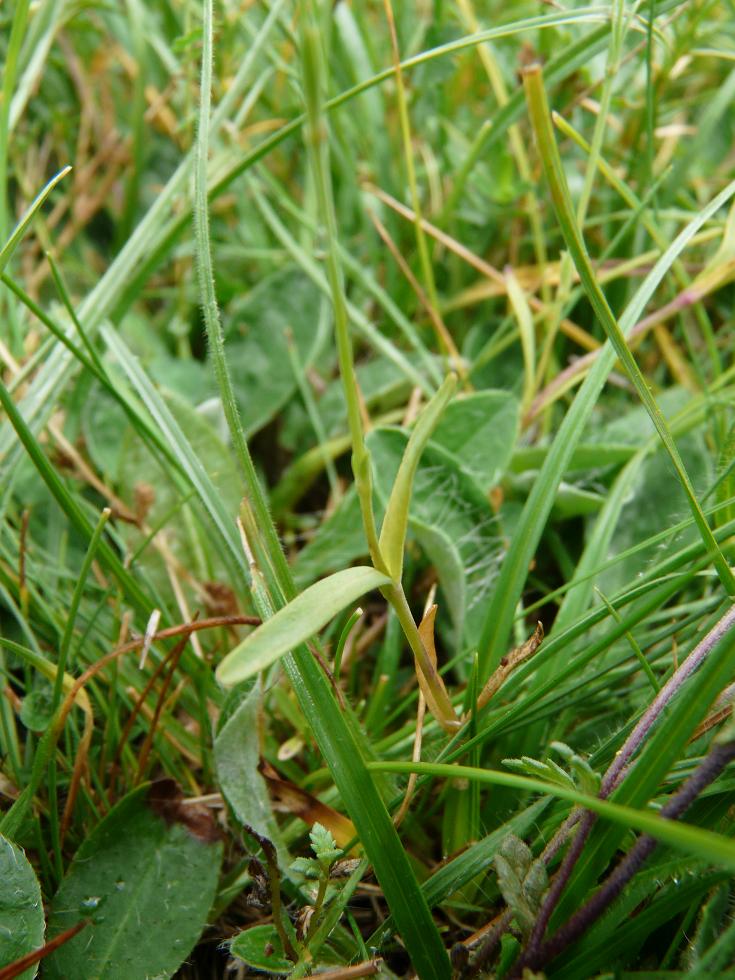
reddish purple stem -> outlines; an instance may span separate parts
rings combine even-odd
[[[599,795],[601,799],[607,798],[624,778],[629,761],[641,746],[661,713],[677,694],[685,682],[702,663],[727,632],[735,625],[735,604],[721,618],[700,642],[661,689],[632,730],[603,777]],[[539,913],[522,959],[523,964],[535,963],[543,946],[543,939],[549,920],[582,852],[585,843],[597,817],[590,811],[584,811],[574,838],[550,887]]]

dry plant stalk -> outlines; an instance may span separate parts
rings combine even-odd
[[[510,675],[519,665],[534,655],[540,646],[544,636],[543,624],[539,620],[531,637],[523,644],[513,649],[501,659],[500,663],[485,685],[478,698],[477,707],[479,711],[485,707]]]

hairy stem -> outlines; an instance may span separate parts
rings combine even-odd
[[[629,761],[642,745],[659,716],[679,691],[684,683],[699,666],[735,623],[735,606],[732,606],[721,618],[689,655],[659,692],[631,732],[603,777],[599,797],[606,799],[620,783],[624,777]],[[588,837],[597,818],[591,811],[583,811],[577,832],[548,891],[529,940],[525,955],[530,961],[542,947],[544,933],[555,908],[581,854]]]
[[[629,881],[639,871],[658,843],[655,838],[645,834],[638,838],[636,843],[608,877],[600,888],[546,943],[542,944],[532,957],[527,954],[519,961],[517,968],[518,976],[525,966],[537,971],[557,956],[592,925],[618,896]],[[694,773],[661,809],[661,816],[674,819],[681,817],[701,792],[716,779],[731,760],[735,759],[735,740],[720,744],[716,744]]]

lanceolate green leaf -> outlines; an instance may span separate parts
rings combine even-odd
[[[308,588],[259,627],[225,657],[216,670],[217,680],[226,685],[233,685],[259,672],[313,636],[341,611],[365,593],[392,583],[389,577],[368,566],[358,566],[334,574]]]
[[[400,580],[402,572],[403,554],[408,523],[408,516],[414,477],[422,452],[454,390],[456,383],[456,376],[449,375],[421,414],[410,436],[391,492],[381,530],[379,542],[381,552],[394,579]]]

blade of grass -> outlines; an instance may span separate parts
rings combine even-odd
[[[71,171],[72,167],[67,165],[52,178],[38,194],[29,206],[15,227],[0,251],[0,274],[4,271],[15,250],[27,231],[34,217],[57,184]]]
[[[536,357],[535,328],[531,311],[525,294],[511,266],[505,270],[505,277],[509,302],[517,322],[521,345],[524,369],[524,378],[521,405],[521,418],[525,416],[532,403],[535,391]]]
[[[540,65],[533,65],[524,70],[523,76],[531,120],[559,224],[588,298],[616,354],[632,382],[652,421],[667,452],[689,502],[695,521],[706,547],[711,554],[723,587],[729,596],[735,596],[735,578],[713,535],[665,419],[658,406],[645,379],[626,342],[625,337],[598,283],[591,265],[583,238],[575,216],[554,134]],[[728,189],[735,194],[735,180]]]
[[[8,216],[8,157],[10,142],[10,114],[12,94],[15,86],[18,62],[25,31],[30,4],[30,0],[19,0],[13,13],[11,27],[6,49],[3,70],[2,98],[0,102],[0,240],[5,240],[9,223]],[[0,260],[0,272],[6,264]]]
[[[86,540],[90,540],[94,533],[94,528],[76,499],[69,491],[48,459],[18,410],[6,387],[0,382],[0,403],[37,471],[76,531]],[[151,606],[149,598],[130,572],[126,569],[111,546],[102,539],[98,545],[98,552],[104,564],[118,581],[130,602],[147,618],[151,610]]]
[[[362,336],[378,353],[382,354],[392,361],[412,383],[431,395],[434,391],[422,373],[418,371],[399,348],[377,330],[363,312],[353,303],[346,301],[347,309],[351,323]],[[254,184],[254,200],[266,223],[277,238],[315,283],[326,295],[331,296],[331,291],[328,279],[312,256],[307,253],[290,233],[265,197]],[[403,329],[405,325],[401,324],[401,328],[409,341],[422,356],[424,362],[427,353],[423,347],[416,343],[415,331]],[[344,262],[344,251],[338,248],[340,258]]]
[[[312,730],[376,873],[417,972],[423,977],[445,980],[449,977],[449,963],[440,937],[407,857],[375,785],[363,762],[364,750],[347,724],[321,668],[309,651],[302,647],[284,659],[284,665]],[[258,535],[266,533],[267,568],[273,573],[272,602],[278,608],[295,595],[295,588],[278,539],[267,529],[257,526]],[[205,0],[200,117],[208,114],[212,51],[212,2]],[[207,330],[216,332],[220,327],[212,290],[203,282],[204,312],[208,319]],[[248,501],[267,514],[267,506],[260,483],[255,479],[247,485]],[[206,160],[208,119],[200,118],[198,157]],[[218,376],[221,398],[230,396],[223,345],[221,351],[222,363]],[[198,251],[209,252],[207,221],[198,219]],[[207,209],[206,185],[201,180],[198,185],[198,209]],[[232,406],[228,411],[228,423],[237,425],[237,417]],[[271,609],[258,610],[267,619]],[[245,468],[245,478],[249,478],[249,468]],[[204,256],[205,272],[209,264]]]
[[[382,548],[383,538],[378,539],[373,505],[372,460],[365,441],[346,306],[343,274],[339,257],[336,213],[329,166],[330,156],[323,97],[323,62],[319,33],[314,23],[305,16],[302,33],[303,84],[307,111],[305,136],[320,214],[325,227],[327,243],[326,262],[333,308],[339,367],[345,401],[347,405],[348,424],[352,445],[352,465],[367,544],[374,567],[380,571],[390,574]],[[455,730],[459,723],[441,677],[425,648],[398,577],[381,591],[395,610],[425,682],[428,706],[447,730]],[[400,508],[409,506],[404,490],[410,487],[412,462],[410,455],[399,486],[393,513],[399,516]],[[393,534],[393,522],[389,523],[390,538],[385,538],[394,548],[401,528],[398,520]],[[442,405],[447,393],[441,389],[433,405]]]
[[[104,327],[102,331],[103,339],[125,373],[134,390],[150,414],[153,421],[177,462],[179,468],[186,476],[188,484],[195,489],[198,497],[217,531],[243,588],[248,578],[248,571],[235,526],[235,517],[228,512],[209,475],[160,394],[120,336],[116,331]]]
[[[625,805],[640,806],[652,797],[676,759],[680,757],[696,726],[702,721],[716,696],[730,681],[735,660],[735,636],[731,631],[719,636],[694,676],[688,680],[682,692],[668,708],[666,716],[646,743],[640,756],[612,795],[612,799]],[[557,922],[564,921],[573,911],[581,894],[586,894],[615,852],[623,835],[619,829],[604,828],[587,841],[568,886],[559,903],[554,918]]]
[[[97,551],[98,545],[111,512],[105,507],[94,530],[73,592],[63,636],[60,646],[52,698],[52,710],[55,712],[59,706],[62,693],[62,686],[69,661],[69,654],[76,617],[86,584],[87,578]]]
[[[516,608],[524,586],[528,568],[552,507],[558,485],[616,359],[616,353],[611,342],[607,341],[577,394],[561,425],[532,488],[516,528],[510,548],[501,568],[496,587],[484,621],[479,649],[482,679],[486,680],[505,652]],[[735,183],[731,183],[688,223],[664,253],[640,286],[621,317],[619,328],[624,337],[633,328],[651,297],[673,263],[696,233],[735,193]]]
[[[631,827],[644,832],[671,846],[714,863],[735,870],[735,841],[722,835],[676,821],[659,817],[656,813],[602,800],[556,783],[552,784],[533,778],[499,771],[439,763],[417,762],[381,762],[368,763],[369,770],[403,774],[415,773],[441,779],[466,779],[488,785],[509,787],[524,792],[538,793],[558,798],[589,809],[627,831]]]

